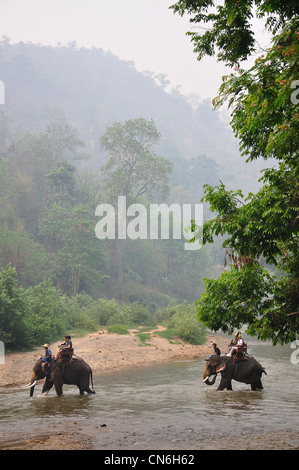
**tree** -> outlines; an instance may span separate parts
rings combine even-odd
[[[43,246],[34,240],[30,233],[24,232],[0,231],[0,270],[9,264],[10,264],[15,268],[20,282],[25,287],[36,284],[42,281],[47,274],[49,267],[49,261],[47,257],[46,252]]]
[[[9,224],[13,218],[10,201],[13,193],[12,186],[12,177],[8,175],[7,168],[7,163],[3,161],[0,155],[0,227],[1,231],[4,227],[8,228]]]
[[[227,100],[232,113],[231,125],[240,142],[240,147],[248,162],[259,157],[276,159],[276,164],[263,172],[261,189],[255,194],[250,193],[245,200],[241,191],[228,191],[223,183],[214,187],[206,185],[204,199],[217,215],[204,225],[204,243],[212,243],[215,236],[225,235],[226,258],[230,266],[216,279],[205,279],[206,291],[196,303],[198,318],[214,330],[221,329],[229,332],[245,324],[248,333],[264,340],[271,339],[273,344],[289,342],[295,338],[299,330],[299,276],[298,229],[299,225],[298,202],[299,177],[298,154],[298,100],[295,92],[298,67],[298,6],[293,2],[257,2],[259,15],[269,14],[267,25],[272,31],[282,27],[265,56],[260,56],[248,71],[238,69],[225,79],[214,105],[220,106]],[[219,23],[220,17],[227,18],[229,3],[234,17],[235,8],[241,8],[247,20],[251,17],[250,2],[224,2],[224,6],[217,7],[217,16],[212,45],[216,41],[221,50],[225,44],[222,40],[222,32],[228,40],[231,33],[231,26],[234,22]],[[219,58],[231,64],[248,56],[252,43],[247,42],[248,50],[220,53]],[[202,2],[188,2],[189,7],[198,8],[198,18],[205,13]],[[204,39],[198,38],[202,54],[204,50]],[[186,2],[179,2],[181,7]],[[286,21],[293,15],[293,20]],[[206,52],[214,53],[212,49]]]
[[[202,344],[205,340],[205,328],[201,323],[197,321],[196,315],[194,310],[194,306],[184,302],[184,303],[171,306],[174,312],[170,319],[168,320],[167,325],[168,329],[172,331],[174,335],[187,342],[191,344],[197,345]]]
[[[78,159],[82,156],[79,151],[83,144],[78,137],[78,131],[72,128],[66,123],[58,122],[57,124],[53,123],[47,126],[44,132],[36,133],[25,132],[22,136],[11,142],[4,154],[3,163],[0,162],[0,180],[1,184],[3,171],[7,172],[6,185],[10,183],[10,200],[3,215],[8,213],[10,217],[6,216],[9,221],[8,228],[14,230],[21,222],[26,231],[36,234],[38,229],[38,218],[44,205],[49,202],[47,198],[74,198],[74,186],[70,188],[70,183],[75,181],[73,175],[76,167],[68,163],[68,159]],[[2,191],[0,189],[0,205]]]
[[[198,55],[199,60],[206,55],[211,56],[215,56],[217,49],[217,58],[231,66],[247,59],[259,47],[255,39],[255,35],[252,26],[252,20],[255,13],[258,18],[262,18],[266,17],[265,26],[274,33],[287,24],[287,22],[299,14],[299,8],[297,0],[243,0],[239,1],[233,0],[225,0],[221,2],[213,0],[180,0],[170,7],[175,13],[179,13],[182,16],[187,13],[191,16],[189,23],[199,25],[200,32],[187,32],[194,44],[194,50]],[[255,5],[256,10],[252,11]]]
[[[165,196],[168,192],[168,178],[171,171],[171,163],[165,158],[155,155],[152,149],[153,145],[158,142],[160,135],[155,126],[153,119],[148,121],[142,118],[128,120],[123,123],[116,123],[109,127],[100,139],[100,143],[103,149],[109,152],[109,156],[106,165],[102,168],[104,192],[108,198],[107,202],[115,204],[118,196],[125,196],[127,206],[137,202],[140,197],[144,195],[151,196],[156,193],[160,193]],[[123,254],[123,239],[117,239],[117,262],[118,279],[121,284],[123,280],[122,258]]]
[[[224,272],[217,281],[206,281],[207,292],[203,296],[198,304],[198,313],[200,318],[219,326],[219,319],[224,327],[238,328],[242,322],[248,325],[247,331],[263,339],[271,339],[274,344],[288,342],[294,339],[299,329],[299,276],[298,229],[299,225],[298,202],[299,177],[298,156],[298,112],[292,101],[292,91],[291,84],[298,62],[298,36],[297,31],[298,21],[293,20],[274,41],[266,57],[259,58],[248,72],[239,72],[225,81],[216,100],[218,105],[228,98],[232,107],[232,124],[236,135],[240,137],[243,153],[251,160],[260,156],[276,158],[277,164],[273,167],[264,171],[261,180],[264,186],[255,194],[250,194],[244,202],[242,192],[227,191],[223,184],[216,187],[206,186],[205,199],[219,215],[207,223],[205,227],[206,241],[211,241],[214,235],[226,233],[227,238],[223,245],[229,247],[230,261],[233,261],[230,273]],[[207,320],[208,310],[213,311],[211,318]],[[261,267],[266,261],[268,269]],[[274,276],[275,268],[279,273]]]
[[[153,119],[148,121],[142,118],[128,120],[123,123],[116,123],[109,127],[100,139],[100,143],[103,149],[109,152],[109,157],[107,163],[102,169],[103,179],[106,190],[106,193],[110,195],[115,201],[118,195],[126,196],[128,205],[136,202],[139,197],[145,194],[150,197],[156,190],[165,196],[169,192],[168,182],[168,178],[171,171],[171,163],[165,158],[155,155],[152,149],[153,145],[159,141],[160,135],[155,126]]]
[[[58,203],[54,203],[46,209],[40,218],[40,229],[39,233],[44,245],[48,247],[49,256],[52,260],[52,275],[60,288],[69,295],[75,295],[82,291],[97,295],[97,291],[103,279],[104,256],[102,246],[94,235],[94,220],[92,215],[86,206],[82,205],[78,205],[71,208],[65,207]]]
[[[68,323],[67,299],[57,287],[53,286],[51,282],[46,280],[26,291],[27,301],[30,307],[30,314],[27,319],[27,323],[30,333],[30,341],[35,345],[53,341],[64,334]]]
[[[26,322],[26,318],[28,311],[28,304],[24,290],[17,285],[18,281],[16,273],[16,270],[9,265],[7,265],[0,273],[0,339],[9,347],[28,347],[29,329]]]

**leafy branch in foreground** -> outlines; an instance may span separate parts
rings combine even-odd
[[[225,235],[223,246],[227,248],[231,263],[230,270],[225,270],[217,280],[205,280],[206,291],[197,303],[198,318],[213,330],[221,329],[227,332],[246,324],[247,332],[264,340],[271,339],[273,344],[291,342],[299,332],[299,207],[298,100],[294,99],[293,82],[298,74],[299,36],[298,32],[299,22],[297,17],[287,24],[283,31],[273,40],[273,45],[265,57],[260,57],[249,71],[240,71],[225,78],[218,97],[213,102],[218,107],[227,100],[232,111],[232,126],[236,136],[240,139],[241,149],[249,162],[259,157],[277,159],[272,168],[264,170],[260,181],[263,187],[255,194],[250,193],[245,200],[241,191],[228,191],[223,183],[215,187],[206,185],[204,200],[217,215],[203,225],[204,243],[212,243],[216,236]]]
[[[213,56],[217,53],[218,60],[226,63],[231,66],[245,60],[254,52],[259,48],[252,25],[253,16],[264,19],[265,27],[270,31],[276,34],[279,29],[284,27],[287,23],[299,13],[299,8],[297,0],[286,0],[282,1],[272,0],[243,0],[239,1],[225,0],[221,2],[213,0],[180,0],[170,7],[173,11],[181,16],[185,14],[189,14],[189,22],[197,27],[187,33],[194,45],[194,51],[198,56],[198,60],[202,59],[205,55]]]

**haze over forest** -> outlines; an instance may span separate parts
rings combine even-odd
[[[78,136],[84,143],[89,159],[86,168],[98,169],[104,163],[105,155],[100,150],[98,143],[99,138],[112,123],[140,117],[147,119],[153,119],[162,138],[157,148],[157,153],[176,163],[173,174],[177,176],[175,183],[184,184],[188,188],[181,172],[181,166],[185,166],[185,161],[203,154],[221,166],[220,174],[227,184],[233,186],[237,174],[239,182],[245,184],[245,191],[254,189],[258,176],[257,166],[245,165],[244,159],[240,158],[237,143],[229,126],[224,124],[218,112],[213,110],[210,100],[201,101],[199,96],[185,96],[175,89],[167,93],[169,83],[165,75],[155,75],[151,71],[139,72],[134,68],[134,63],[121,60],[110,52],[106,52],[98,48],[77,48],[75,41],[67,46],[55,47],[21,43],[11,45],[8,38],[2,38],[0,61],[1,79],[5,85],[5,105],[1,114],[7,116],[10,122],[19,125],[25,131],[40,132],[51,122],[59,123],[63,119],[73,128],[78,129]]]
[[[5,104],[1,106],[0,155],[0,270],[9,264],[16,268],[19,284],[26,288],[34,288],[46,280],[68,296],[88,295],[95,299],[102,297],[109,299],[114,298],[121,302],[138,302],[153,309],[168,304],[171,299],[193,301],[198,299],[203,289],[202,277],[216,277],[221,271],[225,258],[220,242],[197,251],[184,251],[183,240],[125,240],[122,258],[122,276],[120,281],[115,240],[97,240],[94,230],[96,225],[95,209],[98,204],[108,202],[101,184],[101,167],[106,164],[107,155],[98,141],[112,124],[141,118],[153,122],[161,136],[154,150],[156,155],[166,158],[173,164],[169,182],[170,191],[167,199],[155,196],[159,202],[200,204],[204,184],[216,184],[221,180],[231,189],[242,187],[245,193],[256,190],[261,162],[246,164],[239,154],[237,141],[219,113],[213,110],[209,100],[200,101],[199,97],[184,97],[176,88],[169,92],[167,77],[149,72],[138,72],[134,65],[98,48],[78,48],[75,43],[58,47],[44,46],[27,43],[12,44],[4,37],[0,45],[0,80],[5,84]],[[154,201],[145,195],[141,201],[146,205]],[[209,217],[209,211],[205,206],[204,217]]]

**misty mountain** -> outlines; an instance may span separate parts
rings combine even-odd
[[[123,61],[111,53],[98,48],[78,48],[74,42],[66,46],[51,47],[27,43],[10,44],[7,38],[3,38],[0,44],[0,79],[5,83],[5,112],[23,128],[37,133],[44,128],[46,122],[64,116],[68,123],[79,130],[80,138],[86,143],[86,150],[90,155],[89,161],[83,164],[89,168],[98,169],[104,163],[104,156],[99,147],[98,139],[112,123],[139,117],[152,118],[162,136],[157,152],[166,157],[174,163],[174,183],[189,187],[187,161],[199,155],[206,155],[211,162],[211,168],[217,163],[222,179],[227,184],[236,187],[236,175],[238,187],[254,190],[258,176],[258,163],[249,165],[240,157],[237,143],[230,128],[223,123],[218,112],[213,110],[209,100],[203,101],[194,108],[178,90],[166,91],[167,83],[164,76],[156,76],[148,72],[141,73],[136,70],[133,62]]]

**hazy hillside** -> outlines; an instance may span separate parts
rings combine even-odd
[[[0,80],[5,84],[5,104],[0,105],[0,292],[1,302],[0,335],[8,343],[28,346],[49,341],[70,328],[94,328],[109,321],[118,324],[149,324],[166,320],[175,313],[174,302],[197,300],[204,289],[203,278],[215,278],[221,273],[225,257],[220,238],[213,244],[194,251],[185,250],[184,238],[152,239],[141,237],[126,240],[98,238],[94,234],[98,219],[95,209],[98,205],[122,194],[124,180],[129,194],[136,190],[134,184],[152,180],[156,193],[143,191],[134,193],[147,208],[159,196],[159,202],[187,204],[201,202],[204,184],[218,184],[220,179],[230,188],[255,191],[258,178],[257,164],[249,166],[239,155],[237,144],[230,130],[206,100],[195,108],[176,90],[166,93],[164,77],[138,72],[132,64],[99,49],[79,49],[74,46],[56,48],[22,43],[12,45],[5,38],[0,44]],[[129,122],[136,127],[130,141],[124,143],[125,152],[116,153],[115,172],[110,173],[104,152],[100,148],[99,141],[113,127],[119,128]],[[141,136],[137,152],[130,153],[130,142],[136,143],[136,134]],[[183,318],[194,318],[193,307],[184,307]],[[150,152],[141,145],[142,138],[156,146]],[[130,167],[130,155],[135,155],[135,165],[127,177],[126,168]],[[205,206],[204,219],[210,216]],[[186,228],[181,221],[181,231]]]
[[[22,43],[11,44],[4,38],[0,44],[0,79],[5,83],[5,112],[25,128],[34,131],[42,131],[46,122],[63,113],[70,124],[78,129],[88,151],[92,155],[87,166],[98,169],[105,156],[99,150],[98,139],[108,126],[115,122],[137,117],[152,118],[162,136],[158,151],[177,164],[178,168],[184,166],[183,162],[199,155],[206,155],[216,161],[221,167],[222,179],[233,186],[238,175],[238,184],[252,191],[257,179],[257,165],[248,166],[239,156],[238,147],[231,130],[223,124],[218,113],[214,112],[209,101],[202,102],[195,110],[177,90],[167,93],[163,85],[163,79],[155,78],[149,73],[141,73],[136,70],[133,62],[122,61],[111,53],[98,49],[77,48],[74,44],[67,47],[53,47]],[[174,174],[182,175],[175,165]],[[183,185],[185,181],[177,181]]]

